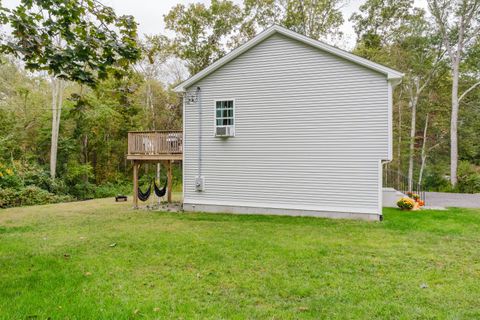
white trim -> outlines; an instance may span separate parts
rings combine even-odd
[[[214,113],[213,117],[214,123],[213,132],[213,136],[218,138],[220,137],[216,136],[216,130],[217,126],[216,121],[217,120],[216,113],[216,104],[219,100],[220,102],[229,101],[233,101],[233,130],[234,132],[233,137],[237,136],[236,135],[236,99],[234,98],[221,98],[219,99],[214,99],[213,102],[213,107]]]
[[[185,196],[185,191],[186,187],[185,182],[185,157],[186,151],[185,153],[186,141],[185,136],[186,136],[185,132],[186,112],[186,96],[187,95],[183,94],[182,105],[183,103],[182,118],[182,124],[183,128],[182,133],[183,137],[182,138],[182,185],[182,204]]]
[[[327,206],[289,204],[283,203],[271,203],[249,202],[233,201],[213,200],[191,199],[184,199],[184,204],[193,205],[197,204],[200,205],[214,205],[225,206],[248,207],[258,208],[277,209],[301,210],[314,211],[334,212],[345,213],[350,213],[373,214],[378,215],[379,213],[378,208],[373,208],[369,209],[365,208],[338,207],[338,206],[333,207]]]
[[[386,160],[392,161],[393,157],[393,89],[392,82],[388,80],[387,86],[388,84],[388,157]]]
[[[386,75],[389,80],[399,80],[403,77],[403,73],[397,71],[382,65],[373,62],[348,52],[292,31],[277,25],[275,25],[265,30],[244,44],[238,47],[231,52],[180,84],[174,88],[174,91],[179,92],[184,92],[189,87],[200,80],[219,68],[269,37],[274,34],[278,33],[312,46],[324,51],[332,54]]]
[[[380,161],[378,163],[378,214],[381,215],[382,215],[383,203],[383,163],[384,162]]]

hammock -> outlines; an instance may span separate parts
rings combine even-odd
[[[148,188],[144,193],[138,186],[138,199],[142,201],[143,202],[147,201],[151,194],[152,188],[152,184],[151,181]]]
[[[168,179],[167,179],[162,189],[159,189],[157,186],[156,182],[154,182],[154,191],[157,197],[161,198],[161,197],[165,196],[167,188]]]

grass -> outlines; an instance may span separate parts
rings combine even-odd
[[[454,209],[443,211],[402,212],[394,209],[385,209],[385,220],[381,223],[311,218],[244,215],[186,214],[139,211],[131,211],[129,203],[114,203],[110,198],[82,202],[8,209],[0,211],[0,319],[172,319],[333,319],[480,319],[480,210]]]

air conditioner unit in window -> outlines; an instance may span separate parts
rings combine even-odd
[[[218,137],[233,137],[234,135],[234,127],[232,126],[217,126],[216,129],[215,135]]]

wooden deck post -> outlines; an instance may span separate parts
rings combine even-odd
[[[167,165],[168,172],[167,170],[168,178],[167,193],[167,197],[168,203],[171,203],[172,201],[172,162],[170,159],[168,162],[167,160],[168,167]]]
[[[161,184],[161,178],[160,180],[161,172],[161,162],[157,162],[156,165],[156,181],[157,179],[160,186]],[[159,206],[161,203],[161,198],[157,196],[157,202]]]
[[[137,161],[133,161],[133,203],[134,209],[138,209],[138,174],[139,164]]]

